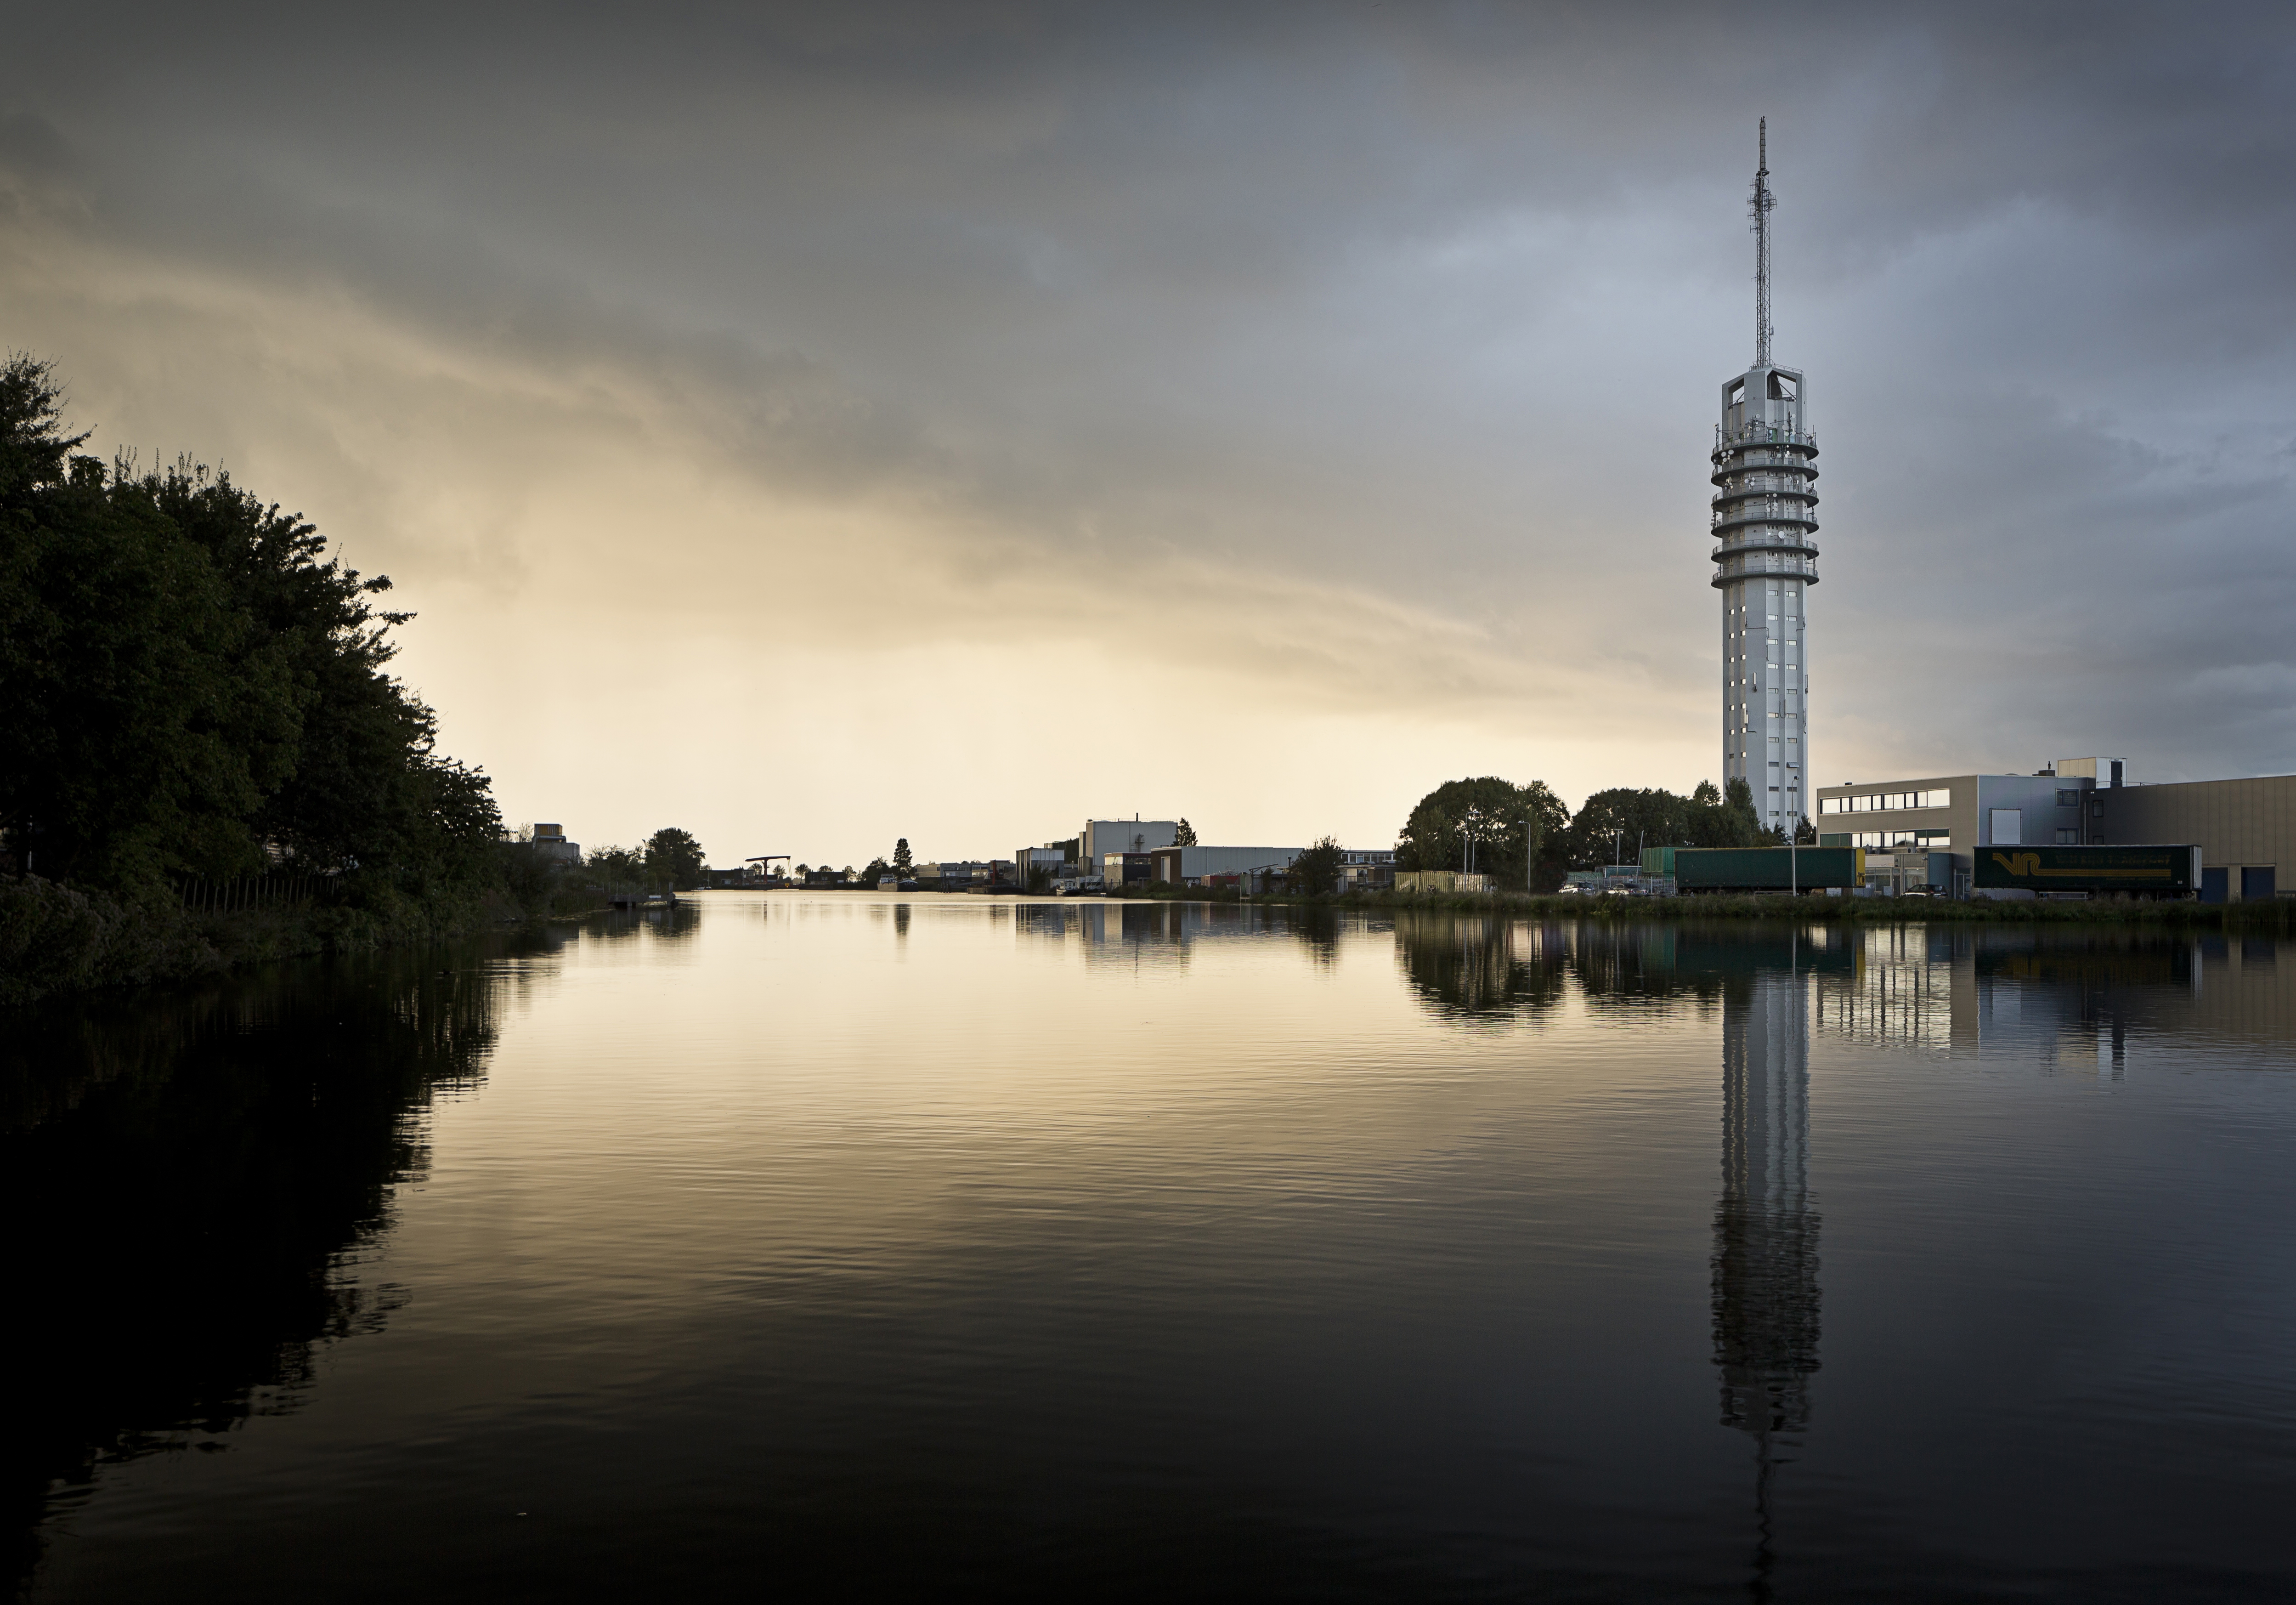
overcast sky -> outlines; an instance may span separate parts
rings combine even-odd
[[[1824,496],[1811,630],[1812,753],[1820,782],[2035,768],[2059,755],[2125,754],[2140,780],[2296,771],[2296,7],[968,4],[46,10],[14,18],[0,67],[0,342],[56,360],[101,448],[205,459],[312,519],[416,611],[399,667],[441,713],[447,750],[488,768],[511,820],[556,819],[589,845],[685,825],[720,863],[769,851],[857,864],[906,835],[922,856],[1003,856],[1096,815],[1189,816],[1210,842],[1384,845],[1423,791],[1459,774],[1685,789],[1720,771],[1720,623],[1705,523],[1718,386],[1752,358],[1751,249],[1744,211],[1758,117],[1770,119],[1778,359],[1807,370]]]

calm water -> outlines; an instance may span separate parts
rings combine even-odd
[[[38,1599],[513,1599],[1004,1594],[1451,1599],[2288,1598],[2296,1564],[2296,952],[2263,942],[1576,926],[1189,907],[722,893],[682,911],[515,944],[293,967],[146,1007],[19,1017],[0,1051],[15,1387],[7,1440],[19,1570]]]

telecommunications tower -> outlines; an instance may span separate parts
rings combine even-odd
[[[1774,365],[1771,353],[1769,218],[1775,201],[1769,187],[1765,118],[1750,207],[1756,243],[1755,359],[1751,368],[1722,386],[1721,417],[1711,457],[1714,585],[1724,600],[1724,776],[1748,783],[1759,823],[1792,833],[1810,810],[1812,800],[1807,718],[1807,590],[1816,582],[1816,444],[1809,427],[1804,374]]]

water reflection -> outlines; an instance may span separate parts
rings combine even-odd
[[[1775,1470],[1810,1420],[1808,1378],[1820,1368],[1819,1218],[1809,1196],[1808,978],[1791,966],[1732,975],[1724,987],[1722,1188],[1715,1216],[1712,1281],[1714,1358],[1720,1373],[1720,1422],[1751,1434],[1757,1445],[1755,1595],[1766,1598],[1775,1560],[1770,1494]]]
[[[102,997],[13,1016],[0,1044],[0,1207],[7,1222],[12,1344],[23,1375],[41,1379],[13,1395],[7,1469],[16,1509],[14,1567],[24,1576],[38,1557],[34,1528],[53,1493],[68,1510],[102,1465],[162,1452],[216,1451],[245,1417],[291,1409],[313,1380],[315,1358],[325,1346],[381,1325],[403,1291],[362,1275],[361,1256],[387,1224],[396,1185],[424,1170],[422,1112],[434,1098],[475,1091],[496,1040],[498,982],[482,967],[502,943],[329,963],[312,961],[135,1001]]]
[[[1561,1000],[1566,988],[1567,947],[1562,926],[1491,918],[1477,918],[1405,910],[1395,914],[1396,956],[1399,967],[1423,998],[1439,1012],[1461,1017],[1500,1017],[1544,1010]]]
[[[2289,1067],[2277,945],[2026,931],[1659,926],[1202,905],[725,897],[591,926],[562,964],[340,966],[70,1018],[0,1048],[12,1261],[34,1354],[12,1469],[26,1510],[63,1482],[48,1587],[60,1597],[545,1594],[730,1593],[770,1576],[792,1590],[863,1594],[980,1577],[1011,1593],[1711,1599],[1737,1585],[1810,1597],[2173,1593],[2204,1572],[2285,1584],[2283,1496],[2296,1433],[2286,1330],[2287,1079],[2144,1071]],[[422,1191],[432,1100],[485,1078],[485,1102],[437,1114],[440,1163]],[[231,1444],[228,1458],[119,1467],[78,1494],[104,1461]],[[262,1422],[317,1387],[329,1409]]]
[[[1297,940],[1322,964],[1334,961],[1341,931],[1359,927],[1360,920],[1330,911],[1274,905],[1094,901],[996,903],[991,910],[999,918],[1009,908],[1019,939],[1044,945],[1075,945],[1088,967],[1185,970],[1192,950],[1200,942],[1284,937]]]
[[[1807,980],[1798,973],[1767,971],[1734,978],[1724,993],[1722,1186],[1715,1225],[1714,1287],[1716,1363],[1722,1370],[1721,1421],[1763,1436],[1800,1431],[1808,1424],[1808,1377],[1818,1369],[1817,1216],[1809,1197],[1808,1037]]]

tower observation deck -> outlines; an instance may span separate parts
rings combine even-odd
[[[1816,442],[1809,427],[1805,375],[1771,361],[1769,215],[1775,202],[1767,185],[1766,119],[1750,206],[1757,243],[1756,355],[1752,367],[1725,383],[1711,464],[1714,586],[1724,593],[1724,775],[1748,783],[1759,822],[1792,832],[1810,810],[1811,789],[1807,717],[1807,591],[1816,583]]]

